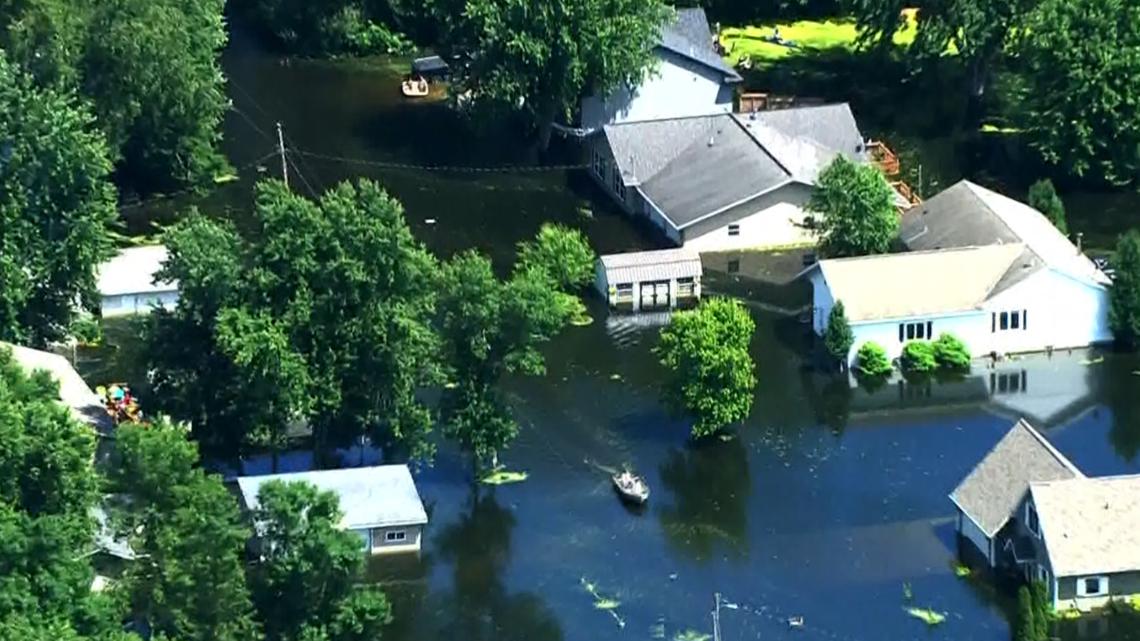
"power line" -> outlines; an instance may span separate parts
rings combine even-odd
[[[406,163],[378,161],[319,153],[294,148],[294,152],[301,155],[321,160],[381,168],[449,172],[496,173],[531,172],[562,171],[589,168],[588,164],[534,165],[517,165],[483,166],[429,165]]]
[[[151,197],[137,202],[118,206],[119,211],[129,210],[152,205],[158,202],[177,198],[177,197],[202,190],[200,186],[192,186],[176,191]],[[234,173],[240,173],[278,154],[277,150],[267,153],[267,154],[236,169]]]
[[[301,180],[303,184],[314,199],[319,199],[319,194],[313,188],[292,158],[294,154],[291,150],[286,150],[284,158],[288,161],[289,165],[293,167],[295,173]]]

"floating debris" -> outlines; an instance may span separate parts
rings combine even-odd
[[[433,225],[437,223],[437,219],[433,218],[425,218],[424,223],[428,225]]]
[[[620,601],[604,596],[599,590],[596,584],[587,580],[585,577],[581,577],[580,582],[583,587],[594,599],[594,608],[608,612],[614,619],[619,628],[624,628],[626,624],[624,619],[618,614],[617,609],[620,605]]]
[[[610,375],[609,379],[615,381],[622,380],[622,375],[618,373],[614,373]]]
[[[594,605],[595,609],[604,610],[613,610],[617,608],[621,605],[621,602],[615,599],[605,598],[599,598],[595,600]]]
[[[219,175],[213,177],[214,184],[225,184],[239,180],[239,176],[235,173],[229,173],[225,174]]]
[[[660,620],[649,627],[649,632],[652,639],[665,639],[665,626],[663,621]]]
[[[970,568],[964,565],[960,564],[956,564],[954,570],[956,576],[960,578],[964,578],[970,576],[972,572]]]
[[[527,480],[529,474],[525,471],[512,471],[500,468],[483,477],[479,482],[490,485],[503,485],[521,482]]]
[[[707,641],[712,638],[711,634],[701,632],[691,629],[687,629],[679,632],[673,637],[673,641]]]
[[[1094,365],[1102,363],[1104,360],[1104,356],[1099,356],[1092,359],[1085,359],[1081,360],[1079,364],[1086,366]]]
[[[787,618],[787,623],[789,628],[802,628],[804,624],[804,619],[801,615]]]
[[[594,319],[587,313],[583,312],[577,315],[570,320],[570,325],[581,327],[592,325]]]
[[[904,582],[902,587],[903,591],[903,597],[905,601],[911,601],[913,598],[913,593],[909,582]]]
[[[929,626],[935,626],[944,622],[946,618],[946,613],[924,608],[911,607],[905,609],[908,614],[923,621]]]

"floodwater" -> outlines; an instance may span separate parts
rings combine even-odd
[[[865,641],[918,639],[1004,641],[1010,637],[1010,601],[981,577],[956,577],[953,509],[946,495],[1019,416],[1027,416],[1089,475],[1140,472],[1140,361],[1109,354],[1061,353],[1009,362],[954,383],[919,385],[892,382],[871,393],[815,372],[807,363],[805,327],[789,317],[758,309],[754,349],[759,381],[753,414],[733,439],[695,446],[687,440],[687,423],[666,413],[659,396],[660,368],[650,351],[658,328],[629,317],[609,317],[595,306],[593,326],[569,329],[549,347],[547,376],[509,381],[506,386],[523,431],[503,458],[509,467],[530,473],[527,482],[495,488],[472,486],[467,461],[448,446],[416,478],[431,518],[420,558],[373,560],[369,569],[395,602],[389,641],[595,641],[601,639],[675,639],[710,633],[714,594],[721,594],[721,638]],[[508,132],[474,134],[439,107],[403,103],[391,68],[280,61],[236,42],[225,58],[237,113],[226,123],[227,150],[235,167],[255,162],[273,150],[273,124],[280,120],[296,153],[295,188],[320,190],[345,177],[377,178],[403,201],[415,233],[442,255],[474,246],[508,262],[514,245],[551,219],[582,227],[600,252],[650,246],[656,241],[595,202],[570,171],[514,173],[440,172],[377,166],[363,163],[487,166],[527,162]],[[209,213],[244,220],[250,177],[277,174],[277,160],[271,158],[199,205]],[[645,509],[629,510],[616,500],[604,471],[626,463],[647,477],[653,493]],[[133,209],[132,230],[169,218],[170,206]],[[909,604],[948,613],[944,625],[930,628],[904,611]],[[88,362],[85,370],[129,376],[129,365]],[[1135,625],[1116,617],[1106,627],[1114,639],[1124,639]],[[311,464],[306,452],[282,457],[282,471]],[[1061,635],[1075,639],[1096,626],[1067,624]],[[619,605],[600,610],[584,584]],[[347,453],[347,464],[377,460],[376,452]],[[334,161],[299,155],[301,151],[351,159]],[[804,626],[791,630],[788,617],[803,617]]]

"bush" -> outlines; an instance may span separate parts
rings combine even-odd
[[[928,341],[915,340],[908,342],[904,346],[900,360],[902,368],[907,372],[916,373],[923,373],[933,371],[936,365],[933,344]]]
[[[891,372],[892,367],[883,347],[872,341],[868,341],[861,346],[857,353],[857,370],[861,375],[871,377],[879,377],[887,375]]]
[[[968,348],[960,339],[949,333],[942,333],[933,344],[933,356],[938,368],[949,370],[965,370],[970,367],[971,355]]]
[[[829,313],[828,322],[823,337],[825,347],[830,356],[836,360],[846,365],[849,352],[854,340],[853,332],[846,318],[842,301],[837,301]]]

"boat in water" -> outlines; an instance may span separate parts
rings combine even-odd
[[[422,77],[413,77],[405,80],[401,83],[401,92],[405,97],[414,98],[426,97],[430,90],[428,81]]]
[[[624,501],[638,505],[643,504],[648,500],[650,493],[648,485],[641,477],[626,471],[613,474],[611,479],[615,489]]]

